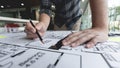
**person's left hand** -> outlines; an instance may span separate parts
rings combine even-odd
[[[84,47],[89,48],[90,48],[94,46],[99,42],[103,42],[107,40],[108,38],[108,34],[107,30],[95,29],[89,29],[85,30],[77,32],[72,33],[69,35],[68,36],[67,38],[66,38],[62,41],[63,45],[69,45],[73,47],[79,46],[80,44],[84,44],[85,42],[86,46]]]

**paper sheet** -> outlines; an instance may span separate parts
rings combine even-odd
[[[12,45],[2,44],[0,46],[0,62],[1,62],[6,59],[12,55],[16,54],[23,51],[27,49],[27,48],[20,47]]]
[[[43,40],[45,43],[46,44],[42,44],[38,38],[35,40],[31,40],[26,38],[26,34],[24,32],[18,33],[14,33],[2,34],[0,34],[5,36],[8,38],[0,39],[1,44],[2,43],[11,44],[22,46],[24,46],[38,48],[42,47],[43,49],[43,47],[46,48],[47,48],[55,44],[56,42],[57,44],[57,40],[58,41],[66,36],[72,32],[69,31],[50,31],[46,32],[46,33],[43,38]]]
[[[28,50],[22,54],[12,58],[9,58],[9,59],[2,62],[0,62],[0,68],[2,67],[3,68],[47,68],[47,67],[50,63],[54,63],[57,59],[60,54],[60,53],[51,52],[38,50],[32,49],[30,49]],[[7,66],[9,67],[6,67]]]
[[[73,48],[69,46],[63,46],[59,51],[59,53],[55,51],[47,50],[48,51],[43,50],[39,50],[42,48],[46,48],[46,49],[52,45],[53,45],[58,41],[66,36],[72,32],[68,31],[48,31],[43,38],[43,40],[45,43],[46,44],[42,44],[39,39],[33,40],[26,39],[26,34],[24,33],[14,33],[4,34],[0,34],[1,36],[5,36],[7,38],[0,38],[0,68],[47,68],[49,64],[54,64],[58,57],[60,56],[61,52],[64,52],[64,54],[61,58],[56,67],[57,68],[82,68],[81,65],[84,65],[83,67],[88,68],[89,65],[92,68],[97,68],[93,65],[95,64],[90,62],[92,61],[96,61],[97,60],[93,60],[96,59],[100,61],[95,63],[99,66],[99,62],[100,64],[102,59],[102,62],[104,62],[104,64],[102,68],[108,68],[107,65],[102,57],[99,53],[97,53],[94,52],[103,52],[103,51],[107,53],[111,51],[105,49],[105,48],[110,49],[107,47],[114,48],[112,52],[120,52],[120,43],[116,42],[114,42],[108,41],[101,44],[101,43],[97,45],[92,48],[88,49],[84,48],[84,45],[83,45]],[[19,55],[12,58],[10,56],[14,54],[16,54],[25,50],[25,53],[23,53]],[[81,59],[82,55],[84,58],[82,60],[84,59],[83,64],[81,64]],[[88,61],[85,61],[86,59],[87,57],[87,60],[90,60],[88,64]],[[87,66],[85,66],[87,62],[88,65],[88,66]],[[95,54],[92,56],[91,55],[91,54]],[[89,57],[90,55],[91,57],[90,59]],[[91,58],[93,57],[93,59],[92,60]],[[36,48],[38,49],[33,49]],[[97,54],[97,58],[96,55],[96,54]],[[31,48],[28,48],[29,47]],[[83,53],[85,54],[82,54]]]
[[[57,43],[58,40],[59,42],[59,39],[45,39],[43,40],[44,44],[40,42],[42,41],[38,40],[37,40],[33,42],[32,42],[28,45],[26,47],[39,48],[37,49],[42,48],[48,48],[53,45]]]

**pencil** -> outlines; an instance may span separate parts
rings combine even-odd
[[[43,40],[38,31],[33,23],[31,19],[30,20],[31,25],[35,28],[36,32],[37,35],[40,41],[44,44]]]

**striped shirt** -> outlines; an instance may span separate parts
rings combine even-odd
[[[68,28],[68,29],[72,28],[72,24],[73,26],[77,20],[81,17],[80,5],[80,1],[82,0],[41,0],[40,5],[40,9],[41,9],[40,13],[45,13],[49,15],[50,17],[51,15],[52,9],[51,8],[52,4],[54,4],[56,9],[54,12],[55,12],[55,18],[54,21],[55,19],[55,24],[59,27],[63,26],[65,24]]]

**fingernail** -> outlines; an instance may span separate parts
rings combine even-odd
[[[63,42],[63,44],[65,47],[68,43],[67,42]]]
[[[76,46],[76,43],[72,43],[71,46],[74,47]]]
[[[93,43],[89,43],[84,47],[89,48],[91,48],[93,45]]]
[[[65,40],[64,39],[63,43],[65,46],[69,44],[69,42]]]
[[[89,48],[90,45],[88,43],[85,47],[85,48]]]

